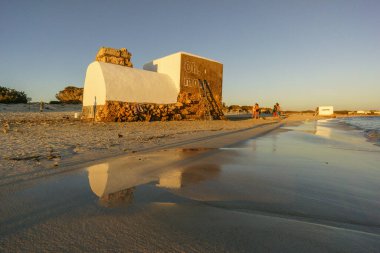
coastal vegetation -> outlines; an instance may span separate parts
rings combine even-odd
[[[25,92],[21,91],[17,91],[17,90],[0,86],[0,103],[26,103],[30,100],[27,96]]]
[[[62,103],[74,104],[78,104],[82,103],[83,97],[83,88],[79,88],[74,86],[67,86],[67,87],[57,93],[55,97]]]

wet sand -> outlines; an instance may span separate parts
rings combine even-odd
[[[25,179],[29,179],[35,175],[39,176],[63,171],[68,168],[78,164],[115,156],[129,154],[146,150],[160,149],[161,147],[168,146],[182,145],[187,142],[194,142],[194,140],[207,139],[213,136],[218,137],[260,125],[276,123],[276,120],[269,120],[211,121],[144,122],[122,123],[83,122],[74,118],[75,113],[80,113],[81,105],[48,105],[50,109],[40,113],[37,104],[31,106],[30,111],[28,105],[0,105],[0,127],[2,127],[0,135],[0,180],[6,178],[13,182],[15,177]]]
[[[254,138],[243,140],[250,135],[245,131],[238,131],[225,140],[223,136],[186,143],[181,147],[171,147],[134,153],[121,157],[104,160],[81,169],[0,186],[0,203],[6,203],[0,210],[0,251],[13,252],[19,251],[36,252],[44,251],[91,252],[117,251],[142,252],[350,252],[376,252],[380,247],[380,202],[378,197],[380,177],[380,148],[368,142],[353,130],[341,128],[328,121],[307,121],[300,125],[288,124],[280,128],[268,129],[264,127],[260,133],[252,129]]]
[[[286,120],[280,121],[269,117],[265,119],[256,120],[250,119],[248,115],[239,115],[231,120],[209,121],[186,121],[118,123],[84,122],[79,119],[73,118],[76,112],[80,118],[81,105],[47,105],[41,114],[38,104],[24,105],[25,104],[8,105],[0,104],[0,127],[2,127],[0,134],[0,178],[0,184],[11,183],[61,172],[86,165],[106,158],[127,155],[137,152],[153,151],[171,147],[187,147],[197,142],[196,146],[207,145],[215,146],[214,144],[221,140],[226,145],[232,142],[252,137],[263,132],[253,128],[262,127],[271,130],[275,124],[280,125],[286,122],[293,122],[316,118],[309,114],[303,115],[291,115]]]

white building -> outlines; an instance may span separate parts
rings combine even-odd
[[[223,65],[216,61],[184,52],[179,52],[174,54],[158,59],[144,65],[144,69],[131,68],[115,64],[98,61],[92,62],[87,69],[83,94],[83,119],[89,119],[94,118],[98,120],[113,119],[126,120],[127,117],[118,117],[118,112],[112,107],[114,102],[128,104],[126,103],[148,104],[167,105],[185,101],[178,101],[179,98],[197,102],[199,103],[187,103],[188,109],[182,118],[196,119],[203,117],[195,109],[189,107],[200,107],[199,101],[202,100],[202,91],[198,80],[207,80],[208,91],[212,94],[213,102],[221,108],[222,100],[222,87]],[[220,117],[217,110],[212,110],[216,119]]]
[[[198,87],[198,78],[207,77],[207,79],[218,82],[219,82],[221,86],[222,81],[223,65],[219,62],[211,59],[200,56],[185,52],[179,52],[157,59],[145,64],[142,69],[146,70],[151,71],[159,73],[166,74],[171,77],[176,87],[181,90],[187,87],[195,86]]]
[[[86,74],[83,98],[83,106],[105,105],[106,101],[124,101],[140,103],[153,103],[164,104],[175,103],[179,92],[179,88],[168,75],[139,69],[125,67],[119,65],[95,61],[89,65]]]
[[[334,114],[333,106],[319,106],[318,109],[318,115],[325,116],[329,116]]]
[[[360,110],[355,113],[359,114],[371,114],[371,111],[368,111]]]

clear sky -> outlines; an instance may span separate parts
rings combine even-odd
[[[0,85],[25,91],[34,101],[45,100],[55,100],[54,95],[68,85],[83,87],[86,68],[94,59],[98,48],[102,46],[118,48],[125,47],[133,53],[132,61],[137,68],[154,59],[179,51],[185,51],[217,60],[224,63],[223,100],[228,104],[252,104],[257,102],[262,106],[270,107],[278,101],[284,109],[312,109],[319,105],[334,105],[336,109],[380,109],[380,0],[332,0],[266,1],[180,0],[113,0],[103,1],[91,0],[0,0]]]

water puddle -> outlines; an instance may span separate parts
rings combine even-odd
[[[186,250],[196,239],[198,249],[224,249],[228,246],[241,247],[229,239],[227,246],[223,244],[228,237],[249,238],[251,233],[263,236],[268,226],[279,226],[274,233],[281,235],[289,233],[289,227],[293,227],[293,239],[302,236],[309,236],[304,242],[318,240],[317,230],[325,236],[332,230],[313,227],[322,225],[349,228],[354,231],[364,231],[370,235],[356,238],[373,244],[380,232],[380,219],[378,198],[380,175],[379,165],[380,159],[375,152],[360,153],[340,148],[332,152],[329,148],[334,130],[324,125],[314,127],[314,133],[309,132],[311,125],[307,124],[287,131],[277,131],[238,145],[217,149],[200,148],[194,149],[168,149],[153,153],[135,154],[116,159],[111,159],[75,172],[69,172],[19,184],[11,189],[3,186],[0,195],[2,206],[0,210],[0,241],[5,249],[25,247],[32,250],[34,237],[47,241],[53,236],[58,241],[77,242],[75,235],[80,235],[87,250],[105,244],[93,242],[91,238],[106,238],[111,235],[120,241],[112,240],[110,249],[122,249],[128,244],[130,250],[142,250],[144,244],[137,243],[143,238],[155,247],[147,247],[148,251],[156,249],[169,250],[175,249]],[[357,233],[340,230],[333,231],[339,236]],[[231,233],[236,224],[246,234]],[[247,249],[253,246],[248,239],[242,245]],[[50,250],[59,250],[58,244],[52,243]],[[284,226],[277,224],[281,218]],[[220,244],[210,245],[210,240]],[[159,235],[163,237],[159,240],[154,239]],[[326,141],[315,141],[321,137]]]

